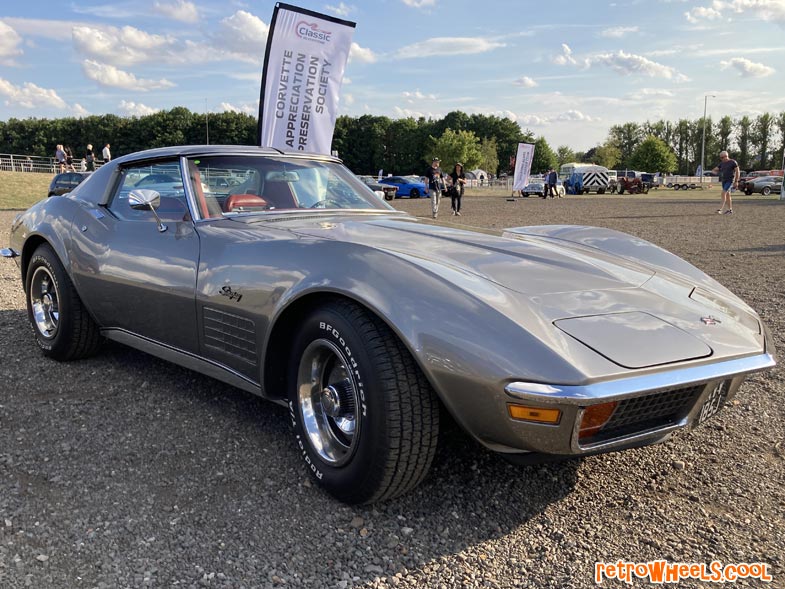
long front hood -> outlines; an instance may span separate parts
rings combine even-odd
[[[412,219],[391,217],[367,218],[362,220],[346,219],[324,219],[307,222],[302,219],[282,223],[295,232],[316,237],[354,243],[398,253],[463,271],[526,295],[541,295],[589,290],[598,291],[639,287],[654,275],[654,271],[615,256],[597,251],[580,250],[564,244],[502,237],[500,233],[429,225]]]

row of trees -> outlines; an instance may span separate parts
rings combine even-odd
[[[694,174],[701,162],[705,121],[705,142],[704,161],[706,168],[713,167],[719,160],[718,153],[726,149],[732,158],[736,159],[743,170],[781,168],[785,146],[785,111],[776,115],[765,113],[753,118],[746,115],[736,119],[724,115],[716,124],[710,117],[693,120],[682,119],[676,122],[662,120],[640,124],[632,122],[611,126],[606,143],[583,153],[574,153],[565,147],[558,150],[558,161],[590,161],[612,168],[630,168],[654,172],[658,171],[675,172],[681,174]],[[657,144],[656,157],[652,160],[642,158],[639,150],[645,143],[650,154],[654,153],[652,146]],[[663,146],[672,156],[664,159]]]
[[[543,137],[535,138],[533,134],[507,118],[454,111],[439,119],[392,119],[382,116],[338,117],[332,147],[355,173],[376,174],[378,170],[397,174],[422,173],[434,155],[440,157],[446,169],[461,160],[467,170],[480,168],[492,174],[512,171],[512,159],[520,142],[535,143],[532,173],[540,173],[567,162],[580,161],[596,163],[612,169],[627,169],[693,174],[701,160],[704,119],[637,123],[632,122],[611,126],[606,142],[585,152],[576,152],[564,144],[554,151]],[[206,143],[209,129],[209,142],[215,144],[255,145],[257,117],[235,112],[196,114],[181,106],[141,117],[122,117],[111,115],[55,119],[11,119],[0,123],[0,152],[51,157],[57,144],[70,145],[78,156],[89,142],[97,148],[110,142],[115,156],[160,146]],[[705,120],[705,160],[707,167],[715,165],[720,150],[728,150],[743,169],[766,169],[780,167],[785,149],[785,111],[776,115],[766,113],[754,118],[745,116],[735,119],[725,115],[715,124],[710,117]]]

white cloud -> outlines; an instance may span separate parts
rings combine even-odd
[[[524,115],[517,117],[516,121],[523,127],[542,126],[548,124],[548,119],[535,115]]]
[[[513,82],[514,85],[521,86],[525,88],[533,88],[538,86],[538,83],[532,78],[527,76],[523,76]]]
[[[18,48],[22,41],[22,39],[12,27],[0,20],[0,63],[11,64],[14,57],[22,54],[22,50]]]
[[[753,77],[757,78],[770,76],[775,73],[775,69],[760,63],[753,62],[745,58],[736,57],[730,60],[722,65],[722,69],[726,69],[732,67],[739,71],[742,77]]]
[[[258,115],[258,100],[256,104],[250,104],[248,103],[237,106],[227,102],[221,102],[219,106],[219,111],[223,112],[227,112],[244,113],[250,115]]]
[[[5,106],[16,106],[31,109],[45,107],[52,107],[60,109],[65,109],[69,107],[64,100],[59,96],[55,90],[42,88],[30,82],[26,82],[21,86],[17,86],[0,77],[0,94],[6,97]]]
[[[710,21],[722,18],[722,13],[711,7],[697,7],[685,13],[685,16],[688,21],[692,23],[700,23],[704,21]]]
[[[610,38],[621,38],[631,33],[636,33],[640,30],[638,26],[634,26],[626,27],[620,26],[618,27],[613,27],[605,29],[599,33],[601,37]]]
[[[563,43],[562,46],[562,53],[552,58],[553,63],[560,65],[568,65],[566,64],[576,65],[577,61],[572,57],[572,50],[568,45]]]
[[[406,99],[407,103],[412,104],[416,101],[429,100],[436,100],[436,94],[423,94],[419,89],[414,92],[404,91],[401,95]]]
[[[377,57],[371,49],[362,47],[355,42],[352,42],[350,47],[349,58],[349,62],[369,63],[373,63],[377,61]]]
[[[571,121],[590,122],[595,121],[598,119],[589,116],[577,110],[572,109],[560,114],[553,119],[559,121]]]
[[[160,109],[153,108],[140,103],[122,100],[118,107],[122,113],[131,116],[144,116],[152,114],[159,111]]]
[[[259,18],[252,14],[243,10],[238,10],[232,16],[222,19],[214,43],[217,47],[241,54],[251,55],[258,58],[264,54],[269,30],[269,26]]]
[[[4,21],[15,29],[19,33],[26,35],[46,38],[54,40],[65,41],[70,40],[72,36],[71,31],[73,27],[82,24],[74,21],[57,20],[4,17]]]
[[[192,24],[198,22],[199,18],[199,13],[195,4],[187,0],[175,0],[172,2],[154,2],[154,10],[157,12],[175,20]]]
[[[774,22],[785,26],[785,2],[781,0],[715,0],[708,6],[695,8],[685,14],[688,20],[694,23],[702,20],[715,20],[732,13],[741,14],[748,13],[755,19]]]
[[[112,27],[102,29],[81,25],[73,27],[72,33],[74,46],[77,51],[87,56],[117,65],[132,65],[148,61],[156,60],[161,61],[161,52],[173,46],[173,40],[163,36],[149,34],[133,27],[127,26],[120,29]]]
[[[349,15],[355,8],[354,6],[350,6],[340,2],[338,6],[325,5],[325,9],[329,12],[331,12],[336,15],[341,17],[345,17]]]
[[[146,91],[158,89],[174,87],[176,85],[165,79],[157,80],[137,78],[134,74],[121,70],[109,64],[103,64],[93,60],[83,60],[82,67],[85,76],[103,86],[138,91]]]
[[[81,104],[75,103],[71,109],[74,115],[79,118],[87,116],[90,114],[88,110],[84,108]]]
[[[355,103],[355,99],[353,95],[349,94],[343,94],[340,99],[341,102],[346,106],[350,106],[354,104]]]
[[[421,112],[403,108],[396,106],[393,109],[395,116],[401,118],[412,118],[416,119],[423,118],[427,118],[426,114]]]
[[[436,0],[401,0],[406,5],[415,8],[422,8],[434,6],[436,5]]]
[[[675,96],[673,92],[669,90],[665,89],[647,88],[642,88],[628,95],[631,99],[639,96],[666,97],[673,97]]]
[[[586,58],[586,63],[588,67],[597,64],[609,67],[621,75],[628,75],[639,74],[651,77],[657,77],[669,79],[674,79],[678,81],[686,81],[688,78],[673,68],[650,60],[643,56],[627,53],[623,51],[616,51],[618,52],[599,54]]]
[[[505,44],[476,37],[439,37],[408,45],[395,52],[394,57],[400,59],[423,57],[464,55],[484,53],[505,46]]]

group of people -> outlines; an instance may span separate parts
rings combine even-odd
[[[451,211],[452,215],[461,216],[461,202],[464,192],[466,180],[463,164],[459,162],[456,163],[452,172],[448,175],[443,173],[440,167],[440,159],[434,156],[431,166],[425,174],[428,180],[430,194],[432,207],[432,218],[437,219],[440,200],[443,195],[451,196]]]
[[[55,153],[55,161],[60,173],[68,171],[77,171],[74,165],[74,158],[71,148],[58,143]],[[86,149],[80,163],[80,171],[94,171],[96,160],[92,144],[87,144]],[[105,163],[111,160],[110,144],[108,142],[104,147],[102,151],[103,162]]]

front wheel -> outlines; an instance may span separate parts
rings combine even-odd
[[[419,198],[420,194],[419,190],[416,188],[412,188],[409,194],[410,198]]]
[[[427,474],[435,453],[438,435],[439,406],[433,391],[403,344],[383,322],[352,302],[336,300],[315,309],[306,317],[293,344],[289,370],[289,407],[298,449],[312,477],[333,496],[346,503],[363,504],[392,498],[407,492],[417,486]]]
[[[771,194],[771,188],[768,186],[766,186],[762,188],[762,195],[767,196]]]
[[[70,360],[88,357],[97,352],[101,339],[98,327],[86,311],[72,282],[54,251],[48,244],[42,244],[35,250],[29,264],[26,274],[25,288],[28,316],[37,344],[45,355],[56,360]]]

